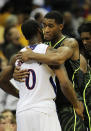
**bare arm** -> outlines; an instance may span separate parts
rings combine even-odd
[[[12,76],[14,67],[11,63],[11,65],[8,65],[0,74],[0,88],[4,90],[6,92],[16,97],[19,97],[19,93],[17,89],[11,84],[9,80],[13,77]]]
[[[69,79],[65,68],[63,64],[62,66],[61,64],[60,69],[55,70],[55,73],[57,77],[59,80],[61,86],[61,90],[62,90],[64,94],[68,99],[71,103],[72,105],[76,106],[77,101],[77,97],[75,92],[73,88],[73,86],[70,80]]]
[[[12,73],[13,69],[12,66],[7,66],[0,74],[0,85],[1,89],[2,89],[6,92],[16,97],[20,97],[19,96],[18,90],[8,81],[12,78],[13,71]]]
[[[85,58],[81,53],[80,56],[80,68],[85,74],[87,71],[87,63]]]
[[[29,49],[26,50],[28,51],[22,52],[20,53],[18,59],[25,61],[23,62],[30,60],[36,60],[36,61],[50,65],[58,65],[62,64],[68,59],[71,57],[72,57],[73,51],[71,48],[64,46],[65,47],[61,47],[58,49],[54,49],[49,47],[47,50],[46,54],[41,54],[32,52],[32,51],[29,47]]]
[[[72,59],[75,60],[79,59],[79,55],[80,57],[79,52],[79,45],[76,39],[72,38],[68,38],[64,40],[63,45],[64,46],[66,46],[70,48],[70,50],[71,48],[73,52]]]
[[[78,101],[75,91],[73,88],[73,84],[72,83],[69,79],[65,68],[63,64],[62,66],[61,64],[60,69],[55,70],[56,75],[59,80],[61,87],[61,89],[63,93],[73,106],[75,109],[78,115],[82,117],[83,120],[83,111],[84,109],[82,103]]]

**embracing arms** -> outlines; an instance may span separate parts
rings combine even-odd
[[[78,44],[76,40],[72,38],[67,38],[67,40],[65,40],[61,47],[60,47],[57,49],[53,49],[52,47],[48,47],[45,54],[34,53],[30,48],[26,48],[28,49],[24,52],[20,52],[18,55],[18,59],[20,59],[20,60],[25,62],[26,61],[31,60],[35,60],[41,63],[44,63],[50,65],[58,65],[63,64],[66,60],[71,59],[79,59],[79,48]]]
[[[24,52],[20,52],[18,55],[18,59],[19,59],[25,62],[25,61],[32,60],[36,60],[36,61],[50,65],[58,65],[62,64],[68,59],[71,57],[72,57],[73,52],[71,48],[67,47],[61,47],[58,49],[53,49],[52,47],[48,47],[46,53],[44,54],[34,53],[30,48],[26,49],[28,50]]]

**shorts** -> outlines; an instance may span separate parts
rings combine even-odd
[[[25,110],[27,111],[23,111],[17,114],[16,119],[17,117],[17,131],[62,131],[61,128],[58,118],[57,113],[53,111],[53,112],[49,114],[35,111],[36,110]]]

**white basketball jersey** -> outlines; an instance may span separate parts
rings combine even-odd
[[[39,62],[31,60],[29,61],[21,64],[19,62],[17,59],[16,64],[16,66],[20,64],[20,68],[23,69],[28,69],[29,73],[30,73],[28,77],[29,78],[26,78],[25,82],[19,82],[15,81],[17,86],[19,87],[19,92],[20,98],[17,107],[17,113],[21,111],[23,111],[29,109],[34,109],[38,111],[44,112],[48,112],[51,108],[51,110],[56,110],[55,106],[55,102],[53,101],[55,98],[56,97],[55,90],[54,88],[56,87],[54,82],[52,78],[54,77],[54,74],[52,70],[45,64],[37,63]],[[37,44],[29,47],[35,52],[38,53],[45,54],[46,50],[48,46],[44,44]],[[22,51],[25,51],[26,49],[27,48],[23,48]]]

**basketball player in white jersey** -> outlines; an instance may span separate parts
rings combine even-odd
[[[17,60],[15,64],[16,66],[20,66],[20,69],[28,69],[29,73],[28,77],[26,78],[25,82],[21,82],[15,81],[14,82],[19,89],[19,94],[20,98],[17,106],[17,110],[16,114],[17,118],[17,131],[61,131],[61,127],[59,123],[58,116],[57,116],[55,103],[54,101],[56,96],[55,91],[56,91],[55,87],[55,83],[53,81],[54,74],[52,70],[46,65],[36,62],[38,61],[33,61],[31,60],[27,62],[23,63]],[[39,26],[37,22],[32,20],[25,22],[22,26],[22,30],[28,26],[29,28],[30,29],[26,32],[30,34],[29,35],[27,34],[28,39],[30,43],[29,49],[30,47],[34,52],[39,53],[45,54],[46,50],[48,46],[44,44],[39,44],[42,41],[41,33],[38,33]],[[27,49],[25,48],[20,51],[24,51]],[[35,43],[39,43],[37,44]]]

